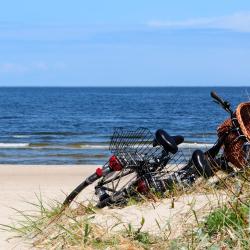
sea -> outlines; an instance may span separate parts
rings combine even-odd
[[[26,87],[24,88],[0,88],[0,164],[33,164],[37,165],[64,164],[70,165],[75,164],[104,164],[110,156],[109,144],[114,128],[123,127],[131,130],[140,127],[148,128],[154,134],[157,129],[164,129],[171,135],[184,135],[185,141],[180,147],[188,154],[196,148],[207,149],[217,140],[216,129],[229,116],[222,108],[212,101],[210,93],[213,89],[222,97],[230,102],[235,109],[240,102],[249,101],[250,87],[91,87],[73,88],[53,87],[33,88]]]

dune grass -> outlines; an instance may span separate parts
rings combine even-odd
[[[141,218],[140,226],[135,227],[131,223],[123,225],[123,230],[118,231],[112,231],[113,228],[108,228],[102,227],[93,222],[94,216],[100,212],[91,202],[87,205],[79,203],[73,208],[61,209],[61,204],[56,201],[46,203],[42,199],[41,195],[37,195],[37,203],[27,202],[34,208],[28,212],[26,212],[14,209],[18,216],[12,225],[1,225],[1,229],[12,233],[14,237],[18,237],[23,240],[30,243],[33,248],[44,249],[250,249],[250,185],[249,174],[247,171],[235,177],[229,178],[221,177],[218,173],[216,181],[209,183],[197,184],[189,190],[174,193],[174,197],[180,196],[186,193],[193,195],[209,193],[218,194],[223,191],[229,199],[225,202],[220,202],[219,194],[216,208],[212,207],[210,212],[206,212],[201,216],[190,204],[190,212],[193,217],[192,222],[182,229],[181,235],[177,237],[169,236],[171,232],[170,228],[161,229],[162,225],[157,221],[161,233],[157,235],[153,235],[143,229],[145,222],[148,218]],[[143,206],[148,201],[138,202],[131,198],[128,205],[139,206]],[[156,197],[149,202],[159,201],[162,197]],[[174,198],[171,207],[174,208]],[[172,195],[167,194],[169,198]]]
[[[13,234],[13,238],[20,238],[27,242],[29,242],[31,247],[45,249],[129,249],[146,249],[157,242],[155,238],[150,235],[146,232],[141,231],[145,221],[142,217],[140,228],[134,228],[130,223],[118,234],[110,234],[108,229],[96,225],[92,223],[92,219],[93,219],[97,209],[89,202],[88,206],[79,203],[77,208],[67,208],[62,210],[62,204],[55,201],[48,204],[43,202],[40,196],[36,196],[38,201],[35,203],[26,202],[33,206],[34,210],[29,211],[29,213],[12,208],[18,215],[13,225],[1,225],[1,230],[7,231]]]
[[[211,210],[211,212],[195,223],[187,230],[185,232],[185,236],[175,239],[170,242],[175,249],[246,249],[250,249],[250,187],[249,170],[247,170],[232,178],[222,178],[217,176],[218,180],[214,184],[211,191],[215,193],[222,189],[227,195],[229,199],[226,203],[217,203],[220,205],[216,208]]]

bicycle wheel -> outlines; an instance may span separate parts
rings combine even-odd
[[[99,199],[97,203],[97,207],[102,208],[106,206],[115,205],[125,205],[129,196],[130,193],[131,196],[131,188],[136,185],[134,185],[138,178],[138,174],[132,169],[126,168],[122,170],[121,171],[112,173],[108,175],[101,179],[95,187],[95,193]]]

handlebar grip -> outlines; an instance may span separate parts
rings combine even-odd
[[[218,102],[223,106],[225,105],[225,101],[221,98],[218,96],[216,92],[212,91],[210,94],[212,98],[216,100]]]

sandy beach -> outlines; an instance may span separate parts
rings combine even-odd
[[[1,185],[0,196],[0,224],[7,224],[11,223],[11,217],[16,216],[16,212],[12,208],[23,210],[26,210],[30,208],[29,204],[25,203],[25,201],[34,202],[38,201],[35,194],[41,194],[44,200],[52,200],[63,201],[65,197],[65,193],[69,193],[77,185],[82,181],[84,177],[95,170],[96,166],[92,166],[88,165],[80,166],[69,165],[65,166],[42,166],[28,165],[30,166],[14,165],[0,165],[0,181]],[[20,246],[17,241],[8,243],[6,240],[10,235],[0,231],[0,249],[20,249]],[[92,193],[88,191],[89,194]]]
[[[24,211],[29,211],[31,208],[30,204],[25,203],[25,201],[33,202],[37,202],[36,194],[41,195],[45,202],[55,200],[62,202],[65,197],[65,193],[69,193],[77,185],[83,180],[83,178],[94,171],[97,166],[92,165],[76,166],[72,165],[66,166],[35,166],[0,165],[0,172],[1,189],[0,194],[0,208],[1,206],[0,221],[1,224],[9,224],[17,214],[12,208],[15,208]],[[192,220],[192,213],[188,214],[192,208],[204,215],[206,210],[210,210],[212,206],[217,206],[217,201],[220,200],[220,202],[224,199],[223,194],[218,200],[218,193],[216,198],[211,194],[207,195],[198,193],[194,195],[184,195],[175,200],[173,205],[173,200],[169,199],[165,199],[161,201],[146,204],[142,206],[129,206],[122,209],[118,208],[114,209],[103,208],[96,216],[93,222],[102,226],[111,227],[119,221],[126,223],[131,223],[136,226],[139,225],[142,217],[146,218],[144,229],[153,233],[158,233],[159,229],[156,221],[160,223],[163,229],[167,226],[172,226],[173,235],[176,236],[184,224]],[[1,232],[0,241],[0,249],[29,249],[29,247],[24,245],[22,241],[16,240],[6,241],[10,234]],[[91,185],[77,197],[79,201],[93,198],[93,188]],[[181,226],[176,228],[176,223]]]

